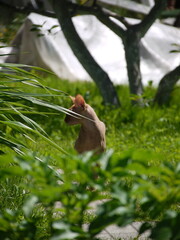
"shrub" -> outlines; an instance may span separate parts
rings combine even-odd
[[[179,239],[180,233],[178,224],[180,215],[173,209],[180,199],[179,190],[180,179],[179,169],[179,165],[175,166],[165,163],[161,164],[158,168],[150,165],[147,160],[161,157],[149,151],[142,151],[132,150],[117,156],[112,151],[108,151],[100,156],[94,156],[90,153],[80,156],[65,156],[59,160],[61,169],[50,166],[48,158],[40,159],[32,153],[27,153],[21,156],[4,156],[4,165],[1,169],[1,179],[16,177],[18,176],[23,178],[19,186],[23,190],[22,194],[24,199],[22,205],[18,208],[13,210],[6,208],[1,210],[0,221],[0,233],[2,239],[88,239],[97,239],[96,235],[111,224],[115,224],[121,227],[131,223],[139,218],[144,218],[143,224],[139,231],[139,235],[148,229],[150,231],[152,239]],[[96,213],[91,221],[87,230],[84,229],[84,218],[90,208],[90,204],[100,199]],[[106,198],[106,202],[100,200]],[[12,167],[7,167],[10,163]]]

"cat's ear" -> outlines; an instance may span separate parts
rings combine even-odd
[[[76,107],[80,107],[85,108],[85,104],[86,104],[84,99],[79,93],[74,99],[73,101]]]

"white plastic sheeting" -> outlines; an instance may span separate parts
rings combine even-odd
[[[133,12],[136,12],[147,15],[148,13],[149,12],[151,8],[147,5],[141,4],[134,1],[128,0],[129,1],[125,0],[97,0],[97,3],[101,6],[103,7],[104,5],[107,9],[108,7],[111,11],[111,7],[121,8],[119,9],[123,8],[127,10],[129,10]]]
[[[13,50],[18,54],[10,56],[6,59],[6,62],[15,62],[43,67],[52,71],[61,78],[72,80],[90,80],[90,77],[76,58],[69,46],[60,28],[56,19],[43,16],[33,13],[31,13],[27,18],[17,34],[12,44],[14,46]],[[117,84],[128,83],[126,64],[124,56],[124,50],[121,39],[105,26],[98,21],[94,16],[88,15],[86,16],[79,16],[72,18],[78,33],[95,59],[99,64],[108,74],[112,81]],[[158,83],[162,76],[180,64],[180,53],[171,53],[169,52],[175,48],[171,44],[180,44],[180,30],[176,28],[172,27],[156,22],[149,30],[145,37],[142,39],[141,46],[141,68],[143,84],[147,84],[149,80],[152,80],[154,84]],[[35,31],[31,31],[33,24],[42,25],[42,27],[39,27],[39,32]],[[131,23],[136,23],[137,20],[130,19]]]

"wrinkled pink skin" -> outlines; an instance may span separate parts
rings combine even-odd
[[[75,98],[71,97],[73,104],[70,108],[73,112],[80,114],[89,119],[87,119],[80,117],[79,118],[68,115],[66,115],[65,120],[65,122],[69,125],[73,125],[80,124],[81,126],[80,130],[79,135],[75,143],[75,148],[79,154],[84,152],[93,150],[97,153],[100,153],[104,151],[106,147],[105,132],[105,124],[101,121],[100,121],[92,107],[88,104],[85,103],[84,99],[81,95],[77,95]]]

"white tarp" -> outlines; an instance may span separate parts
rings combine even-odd
[[[60,77],[71,80],[90,80],[89,76],[74,55],[67,42],[59,26],[52,28],[53,26],[58,25],[57,19],[47,17],[39,15],[40,14],[31,13],[27,18],[17,34],[12,44],[14,46],[13,50],[18,54],[10,56],[5,60],[8,62],[14,62],[38,66],[46,68],[52,71]],[[79,16],[72,18],[78,33],[95,59],[99,64],[108,74],[113,82],[117,84],[126,83],[128,82],[127,77],[126,64],[124,56],[124,50],[121,39],[105,26],[98,21],[94,16],[89,15],[85,16]],[[180,44],[180,30],[176,28],[172,27],[156,22],[149,30],[145,37],[142,39],[141,48],[141,65],[142,79],[144,84],[147,84],[149,80],[153,80],[154,85],[158,83],[162,76],[180,64],[180,53],[168,53],[175,48],[171,44]],[[35,31],[31,31],[33,24],[42,25],[39,32]],[[131,20],[131,22],[135,22],[138,20]],[[38,36],[38,34],[45,34],[42,36]]]

